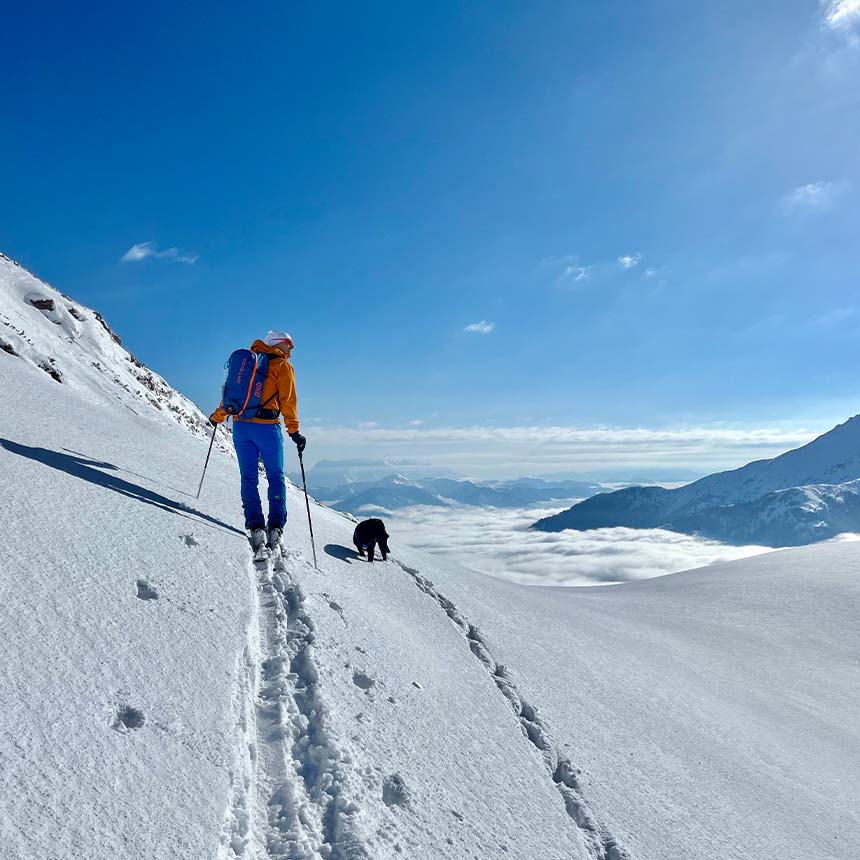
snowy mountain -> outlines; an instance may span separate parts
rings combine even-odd
[[[0,352],[0,394],[8,405],[1,423],[0,608],[4,650],[0,668],[0,828],[4,856],[18,860],[394,860],[502,860],[714,860],[841,858],[860,856],[860,726],[856,718],[860,630],[856,543],[821,545],[617,587],[582,589],[528,588],[487,578],[447,562],[435,562],[392,539],[393,559],[369,565],[350,552],[351,520],[313,503],[318,569],[313,566],[303,495],[288,487],[289,518],[284,559],[255,568],[242,533],[236,460],[216,450],[199,501],[194,495],[208,444],[195,407],[168,389],[163,396],[194,419],[188,423],[136,391],[134,365],[89,310],[63,297],[84,319],[73,335],[22,299],[30,289],[58,302],[55,291],[0,260],[0,303],[4,339],[18,354]],[[40,366],[41,359],[60,368],[62,384]]]
[[[856,416],[804,446],[769,460],[756,461],[736,470],[714,474],[677,489],[669,490],[657,487],[632,487],[588,499],[563,512],[536,522],[534,528],[547,531],[625,526],[639,528],[661,527],[686,533],[695,533],[733,543],[755,543],[771,546],[802,545],[849,531],[860,531],[860,511],[856,503],[856,481],[860,476],[860,416]]]
[[[122,341],[98,312],[83,306],[34,276],[4,254],[0,253],[0,350],[14,372],[15,362],[40,370],[57,384],[65,386],[96,409],[118,407],[140,416],[178,424],[197,436],[207,436],[212,432],[206,417],[196,405],[175,390],[160,376],[147,368],[122,346]],[[232,452],[232,446],[224,433],[216,441],[223,450]]]
[[[401,474],[393,474],[376,481],[359,481],[329,488],[319,486],[308,480],[316,495],[337,510],[349,512],[357,515],[379,509],[393,511],[415,505],[427,505],[439,507],[451,507],[457,505],[506,508],[523,508],[547,501],[583,498],[606,490],[601,485],[582,481],[568,481],[550,482],[532,478],[506,481],[478,482],[461,479],[424,477],[411,479]]]
[[[341,460],[320,460],[305,473],[310,485],[327,490],[358,483],[369,485],[382,481],[393,474],[398,474],[409,480],[420,477],[458,477],[454,473],[447,469],[432,466],[422,461],[398,459],[359,459]],[[300,475],[295,472],[294,477],[300,479]]]
[[[445,506],[445,502],[432,493],[411,482],[400,481],[396,479],[369,486],[362,484],[357,492],[347,494],[346,498],[331,503],[331,507],[336,510],[358,514],[366,511],[378,509],[393,510],[416,505]]]
[[[669,526],[672,530],[711,538],[740,545],[753,544],[768,546],[804,545],[835,537],[842,534],[860,531],[860,480],[833,485],[811,485],[775,491],[750,502],[705,509],[695,514],[671,520]]]

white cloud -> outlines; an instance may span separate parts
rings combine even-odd
[[[819,181],[796,187],[785,194],[782,202],[785,207],[792,210],[811,211],[825,211],[831,208],[842,189],[841,185],[828,181]]]
[[[625,254],[619,257],[618,258],[618,263],[625,269],[631,269],[638,265],[642,259],[642,254],[638,251],[631,254]]]
[[[124,262],[136,262],[141,261],[149,257],[168,260],[179,263],[193,264],[198,260],[199,255],[174,247],[161,251],[157,250],[153,242],[144,242],[132,246],[120,260]]]
[[[464,329],[464,332],[472,333],[487,334],[495,330],[495,323],[483,320],[479,321],[479,322],[467,325]]]
[[[530,530],[529,526],[538,519],[565,508],[560,505],[551,509],[505,509],[460,507],[449,509],[423,506],[382,513],[394,544],[399,540],[413,547],[502,579],[530,585],[596,585],[642,579],[703,566],[711,563],[758,554],[768,550],[760,547],[734,547],[695,537],[657,529],[642,530],[623,528],[547,533]]]
[[[574,265],[568,265],[563,272],[563,277],[568,277],[577,282],[588,279],[591,275],[592,267],[588,266]]]
[[[144,259],[153,253],[151,246],[153,244],[148,242],[134,245],[122,256],[122,261],[126,262],[139,261]]]
[[[826,7],[824,19],[827,26],[832,29],[846,31],[860,25],[860,0],[822,0]]]
[[[590,279],[596,270],[598,266],[582,264],[577,256],[573,255],[543,257],[539,265],[539,269],[550,273],[553,279],[558,282],[580,282]]]
[[[643,273],[643,277],[650,279],[656,276],[656,270],[652,268],[646,268]]]
[[[313,455],[322,459],[342,459],[346,457],[374,457],[384,450],[387,457],[420,457],[428,463],[477,477],[496,478],[564,472],[603,472],[608,468],[641,472],[689,468],[702,473],[727,468],[734,468],[752,460],[773,456],[810,441],[817,433],[804,429],[755,428],[743,429],[713,427],[660,430],[644,428],[582,428],[562,426],[381,427],[359,430],[354,427],[318,426],[308,428],[308,436],[313,439]]]

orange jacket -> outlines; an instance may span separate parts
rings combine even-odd
[[[284,421],[288,433],[298,432],[299,427],[294,372],[292,365],[283,353],[275,347],[270,347],[258,338],[250,347],[251,351],[269,354],[268,372],[262,394],[262,401],[266,410],[271,409],[279,411]],[[249,421],[254,423],[277,424],[280,418],[269,419],[238,417],[233,421]],[[218,424],[228,417],[221,404],[214,412],[212,417]]]

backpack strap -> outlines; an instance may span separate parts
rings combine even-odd
[[[254,418],[266,420],[275,420],[280,416],[280,411],[274,409],[266,410],[266,406],[278,397],[279,391],[276,385],[274,392],[266,401],[262,402],[256,411]],[[263,353],[268,356],[267,367],[267,378],[273,361],[278,361],[280,357],[267,353]],[[271,413],[265,416],[263,412]]]

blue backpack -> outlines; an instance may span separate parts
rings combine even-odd
[[[238,349],[231,354],[225,366],[225,379],[222,391],[222,405],[227,414],[234,417],[245,416],[255,418],[262,405],[262,394],[269,367],[269,354],[253,352],[249,349]]]

